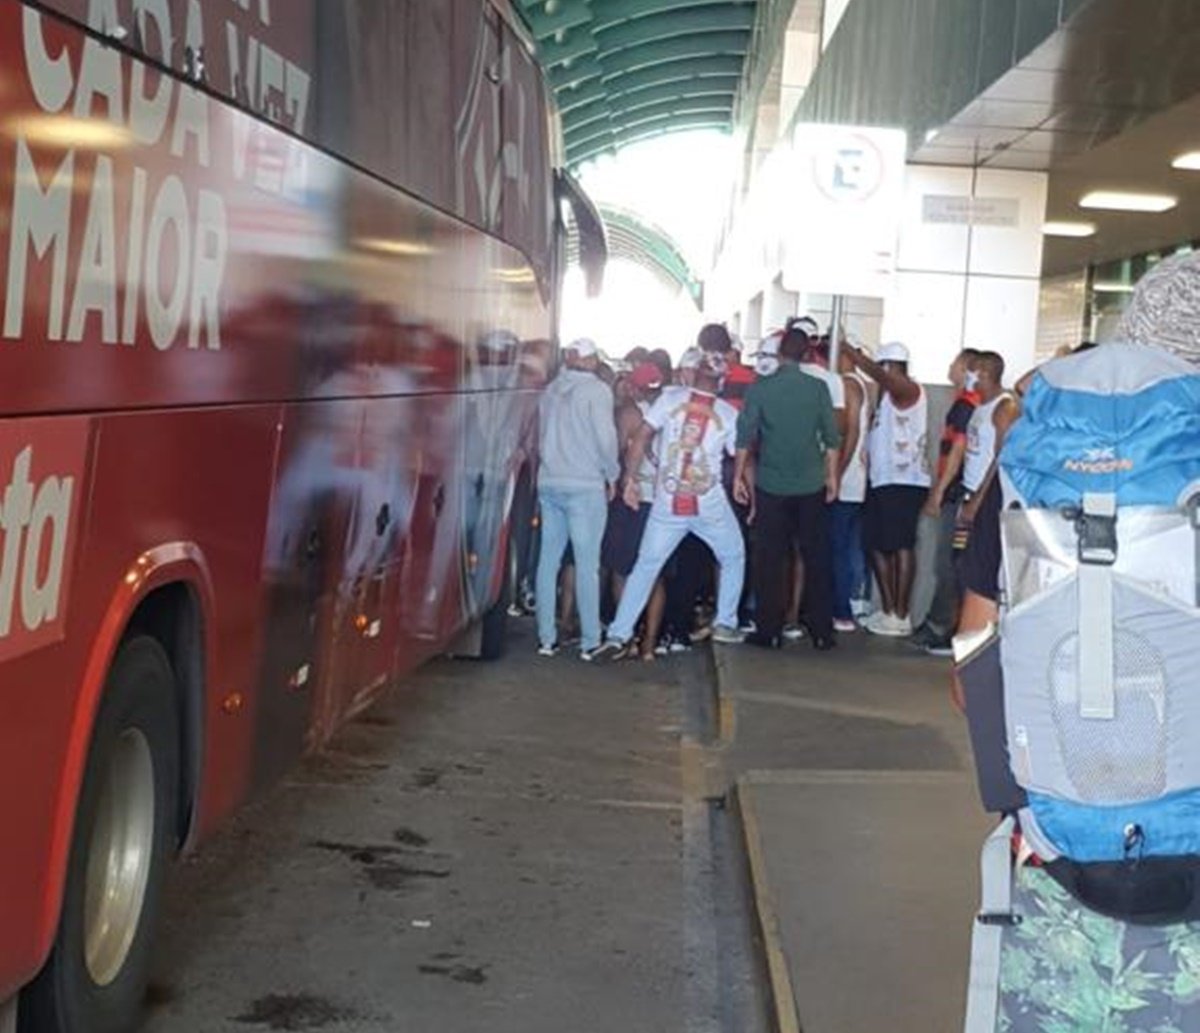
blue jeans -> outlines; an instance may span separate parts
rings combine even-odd
[[[610,627],[610,639],[624,643],[631,638],[638,620],[652,592],[658,576],[676,548],[690,532],[709,545],[719,566],[716,624],[737,627],[738,605],[742,592],[745,569],[745,550],[741,530],[731,507],[722,495],[717,504],[706,507],[697,516],[681,517],[664,512],[657,506],[652,510],[643,535],[636,564],[626,583],[615,618]],[[724,491],[718,486],[714,491]]]
[[[545,647],[556,643],[557,582],[560,566],[569,540],[573,548],[576,570],[576,603],[579,613],[583,650],[595,649],[601,642],[600,603],[600,557],[608,510],[608,501],[603,487],[561,488],[543,486],[538,489],[541,512],[541,547],[536,580],[536,610],[539,642]]]
[[[867,569],[862,539],[862,520],[863,504],[838,501],[831,506],[831,533],[833,556],[834,589],[833,616],[840,621],[854,618],[850,600],[863,598],[866,590]]]

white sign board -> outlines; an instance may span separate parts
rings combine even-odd
[[[922,197],[922,221],[927,224],[944,225],[964,225],[995,228],[1018,228],[1020,224],[1020,198],[995,198],[929,194]]]
[[[788,291],[883,298],[891,293],[895,277],[898,240],[904,197],[907,138],[902,130],[810,124],[797,125],[793,140],[793,174],[781,200],[787,230],[784,235],[783,282]]]

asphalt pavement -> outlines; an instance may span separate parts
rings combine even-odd
[[[764,1004],[749,942],[751,908],[723,883],[739,864],[740,836],[730,834],[722,800],[708,800],[703,743],[715,693],[706,653],[656,664],[588,665],[571,655],[538,659],[529,621],[514,622],[511,655],[499,664],[438,660],[342,732],[329,750],[304,762],[287,781],[177,867],[150,997],[149,1033],[252,1033],[256,1030],[325,1030],[331,1033],[611,1033],[615,1031],[756,1031]]]
[[[588,665],[569,655],[540,659],[529,621],[514,622],[511,654],[499,664],[438,660],[353,723],[331,745],[177,867],[149,1003],[148,1033],[252,1033],[256,1030],[326,1030],[330,1033],[766,1033],[947,1033],[960,1029],[979,848],[988,825],[975,800],[965,728],[947,701],[947,664],[916,653],[906,644],[845,635],[835,652],[820,655],[803,642],[776,653],[744,647],[707,647],[668,661]]]

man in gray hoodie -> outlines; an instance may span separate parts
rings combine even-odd
[[[541,510],[541,548],[536,583],[536,607],[540,655],[551,656],[557,649],[556,610],[558,572],[569,540],[573,547],[576,570],[576,596],[581,628],[581,657],[588,661],[601,644],[599,559],[610,497],[620,472],[612,390],[596,375],[599,360],[595,343],[586,338],[573,341],[563,352],[564,366],[540,399],[540,464],[538,493]]]

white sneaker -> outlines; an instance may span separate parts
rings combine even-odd
[[[884,614],[878,619],[865,626],[871,633],[885,637],[901,638],[911,636],[912,632],[911,620],[907,618],[902,619],[892,614]]]
[[[722,625],[717,625],[713,627],[712,642],[720,644],[741,644],[744,640],[744,634],[738,629],[733,627]]]
[[[579,655],[581,660],[588,663],[609,658],[616,659],[623,659],[629,648],[629,643],[616,639],[609,639],[600,645],[588,650],[581,650]]]
[[[876,611],[862,620],[862,627],[871,634],[886,636],[893,635],[896,619],[894,615],[880,611]]]
[[[557,655],[558,649],[556,645],[540,645],[536,654],[541,657],[551,658]]]
[[[805,636],[805,632],[802,626],[796,625],[786,625],[782,631],[782,636],[784,640],[792,642],[802,640]]]
[[[852,633],[857,631],[859,626],[855,621],[846,619],[834,619],[833,626],[835,631],[841,633]]]

